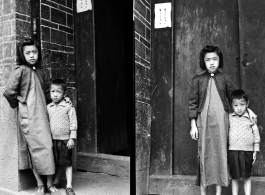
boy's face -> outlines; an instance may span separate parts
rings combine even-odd
[[[38,58],[38,50],[35,45],[30,45],[28,46],[24,46],[23,49],[23,54],[27,63],[31,65],[33,65],[37,62]]]
[[[247,101],[243,98],[241,99],[233,99],[232,102],[232,107],[234,111],[237,115],[242,116],[245,112],[248,106],[248,102],[245,102]]]
[[[51,85],[50,92],[51,99],[52,99],[55,104],[56,104],[60,103],[63,98],[64,98],[64,94],[65,94],[63,89],[62,86],[56,85]]]

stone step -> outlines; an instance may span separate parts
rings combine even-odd
[[[167,176],[151,175],[149,181],[149,194],[172,195],[200,195],[200,190],[198,186],[194,185],[196,178],[195,176],[183,176],[181,175]],[[265,177],[251,177],[252,183],[252,195],[260,195],[265,194]],[[223,187],[222,190],[222,195],[232,195],[231,188],[231,184],[227,187]],[[215,186],[214,185],[208,187],[207,195],[215,195]],[[242,195],[244,194],[243,183],[241,180],[240,185],[239,194]]]

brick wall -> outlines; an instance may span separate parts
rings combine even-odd
[[[133,17],[135,24],[135,102],[135,108],[136,136],[135,134],[136,142],[136,194],[148,194],[149,173],[150,161],[150,145],[151,139],[150,135],[151,121],[150,92],[151,76],[150,74],[151,64],[151,0],[135,0],[133,3]]]
[[[67,82],[70,96],[74,102],[76,101],[75,74],[74,34],[74,27],[73,4],[73,0],[41,0],[41,40],[43,60],[43,66],[46,70],[48,74],[51,79],[59,78],[63,79]]]

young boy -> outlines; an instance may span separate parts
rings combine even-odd
[[[259,150],[260,137],[258,128],[256,124],[251,123],[249,117],[248,112],[246,112],[249,103],[248,98],[246,94],[243,90],[236,90],[232,92],[231,97],[232,102],[231,103],[234,112],[229,115],[230,128],[229,131],[229,145],[228,162],[230,169],[230,173],[232,177],[232,195],[238,195],[239,181],[242,178],[244,181],[244,187],[245,195],[251,195],[251,182],[250,178],[252,165],[253,165],[256,159],[257,153]]]
[[[50,121],[53,143],[53,148],[56,166],[56,171],[54,180],[54,184],[56,187],[60,187],[59,183],[61,174],[64,167],[65,167],[66,177],[67,182],[66,189],[66,195],[76,195],[72,188],[72,172],[73,174],[72,165],[72,149],[74,146],[74,140],[77,136],[77,122],[76,113],[74,108],[69,98],[65,98],[66,92],[66,88],[67,90],[66,83],[60,79],[56,79],[50,83],[50,95],[53,103],[48,104],[47,108]]]

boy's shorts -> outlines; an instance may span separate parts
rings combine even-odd
[[[72,149],[68,149],[66,146],[67,146],[68,140],[53,140],[53,148],[55,163],[56,165],[67,166],[72,166]]]
[[[249,178],[251,174],[251,170],[253,161],[253,151],[239,151],[229,150],[228,155],[228,163],[232,179]]]

